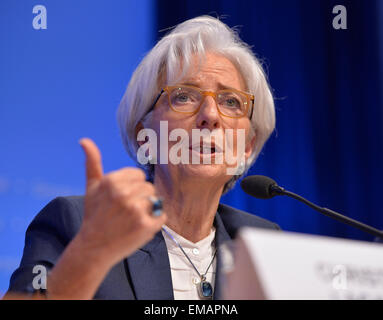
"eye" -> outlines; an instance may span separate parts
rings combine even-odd
[[[239,109],[241,108],[241,104],[240,100],[235,96],[236,95],[230,94],[219,95],[219,104],[223,107],[233,109]]]
[[[235,108],[239,107],[240,104],[238,100],[234,98],[229,98],[225,100],[225,105],[228,107]]]
[[[194,92],[194,91],[187,88],[179,88],[175,90],[174,90],[171,95],[171,103],[175,106],[187,105],[196,103],[200,100],[198,92]]]
[[[175,98],[175,102],[184,103],[190,102],[188,101],[191,100],[190,94],[189,96],[187,93],[178,93]]]

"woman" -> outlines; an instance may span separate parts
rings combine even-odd
[[[222,260],[217,248],[234,238],[239,227],[250,226],[279,229],[274,223],[220,204],[220,199],[254,162],[262,147],[274,128],[275,119],[273,99],[261,65],[249,48],[232,30],[215,18],[203,16],[181,23],[159,42],[143,60],[134,73],[118,110],[118,118],[124,144],[134,160],[140,148],[149,145],[148,163],[139,161],[143,169],[127,168],[103,174],[100,151],[90,139],[82,139],[80,143],[85,152],[87,184],[85,197],[69,197],[55,199],[42,210],[28,228],[24,253],[20,267],[12,274],[9,292],[33,292],[37,289],[45,289],[43,278],[36,282],[37,273],[33,270],[38,265],[48,269],[46,295],[52,299],[202,299],[219,298]],[[188,134],[186,147],[177,151],[186,152],[187,157],[202,160],[195,162],[161,161],[164,154],[169,155],[180,142],[169,135],[181,129]],[[137,137],[146,129],[162,138],[159,143]],[[198,130],[209,134],[211,144],[207,145],[205,136],[195,142],[190,138]],[[225,160],[230,148],[235,161]],[[161,132],[163,123],[167,125],[168,133]],[[228,139],[227,132],[233,133],[232,139]],[[225,161],[215,161],[224,155]],[[227,173],[234,168],[235,175]]]

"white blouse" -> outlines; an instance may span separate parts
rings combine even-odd
[[[162,233],[166,243],[169,257],[174,296],[174,300],[199,300],[201,299],[198,293],[198,287],[200,284],[201,280],[199,276],[184,254],[178,246],[168,234],[162,230]],[[192,242],[184,238],[168,227],[164,225],[163,228],[175,238],[184,250],[200,274],[203,275],[211,262],[215,251],[215,228],[213,228],[210,234],[205,238],[195,243]],[[210,282],[214,291],[217,257],[216,256],[206,275],[206,281]]]

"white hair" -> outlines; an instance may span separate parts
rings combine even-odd
[[[174,84],[187,73],[192,61],[192,57],[196,55],[203,61],[206,52],[216,53],[222,55],[232,62],[242,76],[246,85],[246,90],[255,96],[255,102],[251,122],[256,138],[254,151],[247,161],[244,173],[240,176],[235,176],[225,184],[224,193],[231,189],[239,178],[244,175],[255,161],[263,146],[275,127],[275,113],[273,97],[260,61],[256,57],[249,46],[240,39],[237,33],[218,19],[210,16],[201,16],[186,21],[178,25],[158,42],[155,46],[143,59],[133,74],[126,91],[120,103],[117,114],[120,131],[124,145],[131,157],[137,162],[136,153],[139,146],[136,139],[136,127],[147,115],[150,108],[164,85]],[[153,172],[153,166],[145,167],[150,179]]]

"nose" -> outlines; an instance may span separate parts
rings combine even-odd
[[[220,127],[221,125],[221,118],[219,113],[217,107],[215,99],[211,96],[206,96],[197,114],[197,128],[202,129],[206,128],[207,129],[211,130],[211,131]]]

